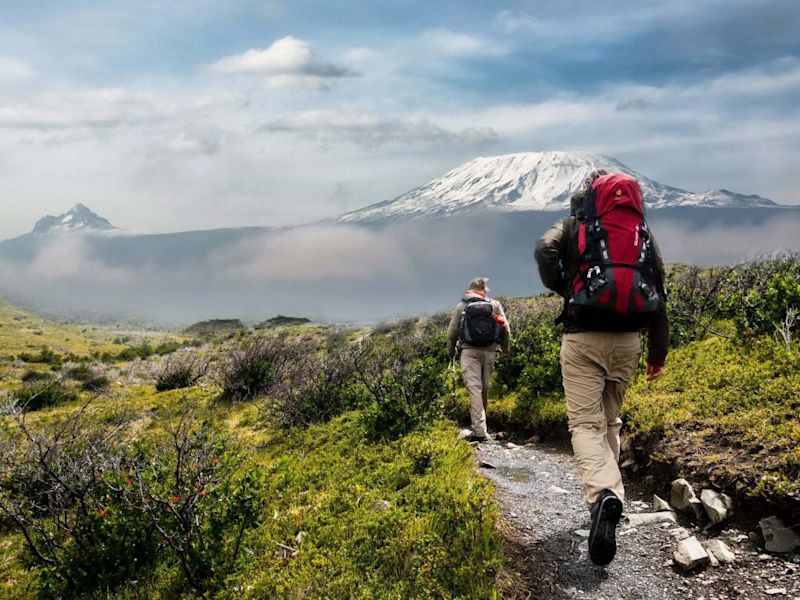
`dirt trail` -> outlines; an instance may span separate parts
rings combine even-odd
[[[503,508],[503,523],[513,570],[519,574],[515,597],[536,599],[647,600],[680,600],[688,598],[699,600],[786,598],[800,600],[800,565],[794,564],[789,557],[767,557],[737,531],[725,530],[720,537],[736,552],[736,563],[685,576],[672,566],[672,553],[677,543],[668,531],[677,525],[661,524],[632,527],[623,521],[617,536],[618,550],[616,559],[606,568],[595,567],[589,562],[587,548],[589,514],[583,502],[579,478],[573,458],[567,449],[538,445],[515,446],[492,440],[477,447],[476,455],[484,475],[495,481],[497,498]],[[629,497],[625,507],[626,513],[652,511],[648,502]],[[680,524],[703,540],[702,532],[694,530],[686,523]],[[784,590],[785,593],[766,594],[767,590]]]

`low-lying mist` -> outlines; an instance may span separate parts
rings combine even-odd
[[[8,299],[63,318],[143,321],[164,326],[178,326],[209,318],[235,317],[255,322],[281,313],[328,321],[359,322],[444,310],[457,302],[468,279],[480,274],[491,278],[492,294],[508,296],[530,295],[542,291],[532,254],[536,239],[560,216],[553,213],[523,213],[400,223],[379,227],[327,224],[279,230],[249,229],[150,236],[101,237],[70,235],[28,241],[28,253],[12,252],[7,241],[0,250],[0,292]],[[683,209],[653,212],[649,219],[666,261],[706,265],[736,263],[757,256],[800,247],[800,210],[764,210]]]

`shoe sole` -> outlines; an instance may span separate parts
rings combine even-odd
[[[604,566],[612,561],[616,553],[616,541],[615,537],[616,529],[622,514],[623,508],[622,502],[614,496],[606,496],[601,502],[599,509],[599,517],[593,521],[589,539],[589,558],[595,565]]]

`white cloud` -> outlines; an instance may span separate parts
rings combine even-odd
[[[503,50],[499,46],[469,35],[444,29],[432,29],[422,33],[420,40],[436,53],[451,56],[494,55],[502,54]]]
[[[13,82],[28,78],[33,75],[32,69],[25,61],[12,57],[0,56],[0,83],[5,82]]]
[[[277,132],[289,132],[311,137],[324,143],[346,141],[369,149],[389,143],[415,144],[426,143],[458,143],[478,146],[497,143],[498,137],[496,132],[490,128],[480,128],[468,127],[458,131],[449,131],[435,124],[425,117],[414,116],[406,117],[389,117],[369,112],[322,111],[314,110],[299,113],[282,118],[265,125],[262,130]]]
[[[126,125],[138,126],[173,117],[181,111],[180,107],[153,94],[133,92],[120,88],[71,88],[53,89],[28,96],[0,107],[0,128],[14,129],[47,130],[74,128],[110,128]]]
[[[306,87],[323,89],[329,87],[332,80],[357,74],[347,68],[322,60],[314,51],[310,43],[291,36],[287,36],[276,41],[267,48],[259,49],[250,49],[242,53],[222,58],[208,67],[212,72],[224,74],[249,74],[263,77],[265,84],[271,87]]]

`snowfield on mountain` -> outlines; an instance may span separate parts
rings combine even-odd
[[[630,168],[613,158],[585,152],[533,152],[476,158],[450,171],[441,177],[425,185],[412,190],[394,199],[345,214],[339,220],[347,223],[372,222],[429,217],[443,217],[476,213],[484,211],[559,211],[568,208],[570,196],[579,189],[588,175],[596,169],[627,173],[638,179],[646,205],[651,209],[694,206],[735,207],[758,207],[777,206],[774,202],[756,195],[743,195],[724,190],[696,193],[661,184]]]

